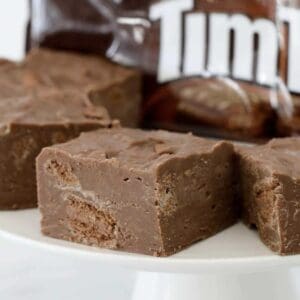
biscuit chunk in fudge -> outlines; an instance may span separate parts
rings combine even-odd
[[[238,152],[238,163],[240,175],[240,194],[243,205],[243,213],[245,222],[250,225],[254,225],[258,230],[262,240],[269,248],[278,253],[283,255],[300,253],[300,170],[299,166],[300,150],[300,139],[296,138],[288,138],[284,139],[276,139],[264,146],[241,148]]]
[[[206,239],[234,223],[237,218],[233,194],[233,148],[231,144],[223,142],[216,143],[186,134],[179,134],[162,131],[148,131],[115,128],[117,129],[103,129],[83,134],[78,138],[67,143],[45,148],[37,159],[38,192],[39,206],[42,216],[42,230],[44,234],[55,238],[107,248],[158,256],[170,255],[200,240]]]
[[[60,92],[52,91],[46,91],[35,95],[11,99],[12,98],[1,99],[0,104],[0,209],[30,208],[37,206],[36,187],[35,159],[43,147],[64,142],[76,137],[82,132],[110,126],[111,121],[105,108],[98,107],[94,107],[87,99],[84,95],[69,91]]]

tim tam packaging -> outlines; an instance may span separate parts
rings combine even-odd
[[[279,87],[279,106],[277,111],[278,113],[278,132],[284,135],[300,135],[300,56],[300,0],[281,0],[281,5],[279,11],[279,18],[281,22],[281,44],[283,49],[280,62],[280,77],[281,81]]]
[[[99,53],[118,63],[137,68],[144,74],[144,103],[141,113],[144,126],[193,131],[199,134],[243,139],[264,138],[281,134],[292,134],[300,131],[300,62],[300,1],[284,1],[279,5],[277,0],[146,0],[142,1],[132,0],[32,0],[32,14],[30,34],[30,46],[43,46]]]

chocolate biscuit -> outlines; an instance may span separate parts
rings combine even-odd
[[[228,78],[213,78],[207,79],[196,78],[190,79],[175,81],[158,90],[149,100],[145,106],[144,115],[146,120],[170,123],[183,120],[188,124],[196,126],[208,126],[225,131],[230,132],[243,137],[253,138],[266,136],[270,134],[272,121],[274,123],[274,112],[271,106],[272,97],[275,97],[275,91],[248,83],[235,81]]]

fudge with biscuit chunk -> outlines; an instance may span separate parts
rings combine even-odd
[[[114,128],[116,129],[103,129],[83,134],[78,138],[64,144],[56,145],[43,149],[37,160],[38,201],[42,217],[42,232],[51,237],[106,248],[157,256],[168,256],[196,242],[207,238],[235,223],[237,219],[237,212],[234,198],[233,179],[233,146],[225,142],[213,142],[187,134],[172,133],[164,131],[144,131],[136,129]]]

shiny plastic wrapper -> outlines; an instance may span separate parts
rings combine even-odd
[[[192,131],[198,134],[235,139],[263,139],[275,136],[292,135],[300,133],[300,66],[298,55],[300,56],[300,1],[286,0],[251,0],[247,1],[233,0],[146,0],[142,1],[130,0],[31,0],[31,19],[29,33],[29,47],[43,46],[71,50],[97,53],[106,57],[117,63],[139,69],[144,74],[144,103],[141,112],[141,119],[145,127],[163,128],[179,131]]]

